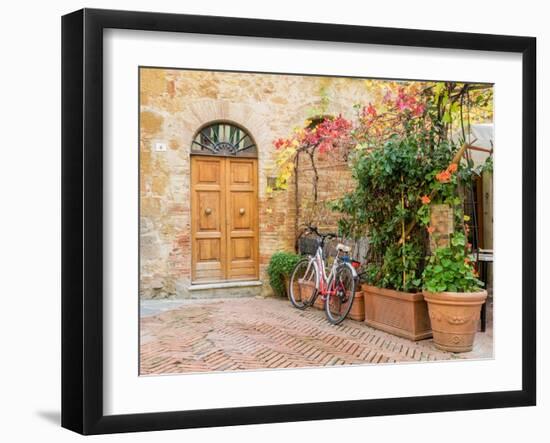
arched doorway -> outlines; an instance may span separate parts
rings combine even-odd
[[[249,133],[241,127],[233,123],[225,122],[213,122],[201,128],[194,137],[191,148],[191,207],[192,257],[192,283],[219,282],[241,280],[256,280],[258,276],[258,181],[257,146]]]

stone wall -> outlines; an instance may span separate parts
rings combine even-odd
[[[293,250],[295,241],[296,207],[292,183],[287,190],[275,192],[269,198],[266,192],[268,177],[275,173],[273,139],[288,136],[294,128],[303,124],[326,96],[330,99],[326,114],[353,117],[353,103],[368,103],[369,95],[363,80],[306,76],[277,75],[142,68],[140,74],[140,292],[143,298],[162,297],[185,297],[190,284],[191,266],[190,211],[190,146],[195,133],[207,123],[218,120],[233,122],[245,128],[255,138],[259,154],[259,190],[260,280],[267,281],[265,271],[272,253],[279,250]],[[332,199],[349,186],[350,175],[344,163],[333,163],[334,159],[320,159],[320,200]],[[299,204],[306,204],[311,187],[307,186],[311,172],[301,161]],[[154,151],[155,143],[164,143],[168,146],[165,152]],[[335,220],[326,220],[329,225]]]

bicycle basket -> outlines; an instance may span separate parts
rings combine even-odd
[[[314,237],[300,237],[298,241],[298,250],[301,255],[315,255],[317,250],[318,244],[318,239]]]

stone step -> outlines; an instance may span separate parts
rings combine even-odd
[[[262,295],[263,285],[262,281],[243,281],[239,282],[222,282],[216,283],[194,284],[188,287],[187,291],[182,291],[180,298],[187,299],[206,299],[229,298],[233,298],[254,297]]]

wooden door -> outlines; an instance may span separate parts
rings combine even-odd
[[[247,280],[257,278],[257,257],[258,253],[257,234],[257,160],[245,158],[226,158],[226,165],[227,176],[226,207],[227,243],[227,280]]]
[[[225,251],[226,227],[224,220],[225,212],[225,158],[201,157],[192,157],[191,174],[191,205],[192,215],[191,219],[192,233],[192,281],[224,280],[226,273],[225,265],[226,261]]]
[[[191,218],[192,244],[192,281],[199,283],[232,280],[252,280],[258,278],[258,226],[257,203],[257,159],[198,156],[193,156],[191,162],[191,202],[192,214]]]

